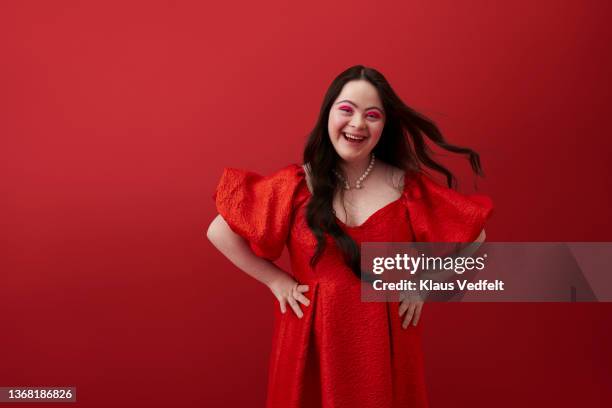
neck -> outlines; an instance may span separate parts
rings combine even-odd
[[[369,155],[364,158],[356,160],[349,162],[343,160],[340,162],[340,166],[348,179],[350,185],[353,186],[359,177],[363,175],[370,163],[371,155]]]

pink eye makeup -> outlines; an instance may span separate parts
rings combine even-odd
[[[381,115],[376,112],[370,112],[366,115],[372,118],[381,118]],[[339,110],[346,112],[350,112],[349,113],[353,111],[351,107],[347,106],[342,106],[338,108],[340,109]]]

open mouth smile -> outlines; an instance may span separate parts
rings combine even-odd
[[[349,142],[349,143],[353,143],[358,144],[363,142],[363,141],[368,138],[364,136],[354,135],[349,133],[343,132],[342,131],[343,138]]]

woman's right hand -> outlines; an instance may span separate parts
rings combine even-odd
[[[303,313],[299,305],[300,302],[305,306],[309,306],[311,301],[302,294],[309,290],[309,285],[301,285],[286,273],[282,273],[269,284],[270,289],[279,302],[281,311],[284,315],[286,311],[288,303],[298,318],[303,318]]]

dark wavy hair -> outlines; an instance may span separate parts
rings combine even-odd
[[[333,169],[342,172],[338,165],[340,158],[332,145],[328,131],[328,117],[333,103],[347,82],[360,79],[368,81],[377,89],[386,117],[385,124],[379,141],[372,151],[378,159],[404,170],[421,171],[425,166],[444,175],[450,188],[456,188],[456,178],[450,171],[432,158],[432,152],[425,140],[425,137],[444,150],[468,156],[473,171],[480,176],[484,176],[480,163],[479,155],[471,149],[450,144],[445,139],[434,122],[408,106],[399,98],[383,75],[375,69],[361,65],[355,65],[336,76],[325,94],[316,124],[310,133],[303,154],[303,161],[307,166],[309,172],[312,191],[312,196],[307,206],[306,222],[317,240],[317,248],[310,261],[311,268],[316,265],[325,249],[326,243],[325,234],[329,234],[342,252],[345,262],[357,277],[361,277],[359,248],[352,238],[339,227],[333,208],[333,198],[336,192],[342,193],[342,184],[333,173]]]

